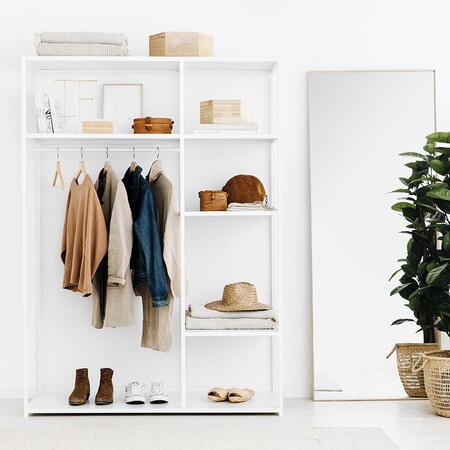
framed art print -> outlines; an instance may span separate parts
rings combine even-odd
[[[114,122],[114,132],[121,134],[128,134],[133,132],[132,127],[133,123],[133,119],[142,117],[142,92],[143,88],[142,84],[103,84],[103,119]]]

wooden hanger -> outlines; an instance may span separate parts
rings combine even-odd
[[[55,171],[53,180],[52,187],[56,187],[61,189],[64,190],[65,186],[64,178],[63,178],[60,161],[59,156],[59,146],[57,149],[57,158]],[[57,186],[56,184],[58,177],[60,180],[60,186]]]
[[[83,150],[81,147],[80,156],[81,158],[76,176],[74,177],[77,182],[79,178],[82,173],[85,176],[87,176],[87,172],[85,162],[83,158]]]
[[[103,171],[106,172],[111,166],[109,160],[109,149],[110,148],[106,147],[106,159],[103,167]]]
[[[130,171],[135,171],[135,170],[138,165],[138,164],[135,160],[135,149],[133,146],[133,159],[130,165]]]

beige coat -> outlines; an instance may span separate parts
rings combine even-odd
[[[170,352],[172,340],[172,316],[174,299],[180,297],[180,214],[179,205],[176,193],[171,182],[164,174],[161,160],[156,160],[152,166],[148,178],[151,186],[155,207],[155,215],[165,264],[167,272],[167,278],[169,291],[168,296],[169,305],[165,307],[153,308],[150,293],[147,284],[142,285],[141,293],[143,305],[143,330],[141,342],[141,346],[164,352]]]
[[[84,181],[80,184],[73,178],[68,195],[61,249],[61,257],[64,265],[63,288],[82,293],[83,296],[89,296],[93,293],[92,279],[107,250],[107,229],[98,198],[94,185],[90,177],[86,175]]]
[[[125,187],[120,179],[112,169],[111,165],[107,163],[105,172],[101,172],[95,186],[98,191],[100,176],[106,175],[104,192],[102,198],[102,209],[109,232],[109,240],[107,258],[107,272],[106,305],[104,321],[102,317],[100,307],[99,279],[97,273],[94,282],[92,326],[96,328],[109,327],[120,327],[133,325],[135,321],[133,303],[134,294],[132,284],[130,268],[130,263],[133,235],[133,227],[132,216]]]

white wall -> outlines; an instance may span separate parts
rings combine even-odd
[[[450,94],[446,79],[450,73],[448,58],[448,19],[450,8],[446,1],[388,0],[367,1],[353,0],[268,1],[264,0],[219,1],[207,0],[189,0],[116,2],[79,0],[75,2],[51,0],[41,2],[29,1],[9,2],[0,19],[0,116],[2,168],[0,187],[2,208],[0,242],[0,281],[2,286],[0,320],[0,396],[19,396],[22,381],[20,271],[20,160],[20,56],[34,54],[31,32],[46,30],[88,30],[125,32],[128,36],[132,56],[148,55],[148,35],[165,30],[201,30],[215,35],[216,56],[278,59],[281,65],[282,122],[284,137],[284,158],[285,252],[284,269],[286,327],[285,340],[285,395],[309,397],[311,393],[312,367],[311,337],[309,211],[306,74],[308,70],[402,68],[438,68],[438,125],[447,130],[448,112],[444,104]],[[424,135],[431,130],[423,130]]]

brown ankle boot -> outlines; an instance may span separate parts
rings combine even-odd
[[[76,370],[75,386],[69,398],[69,404],[75,406],[84,405],[89,398],[90,392],[90,385],[88,377],[88,368],[82,368]]]
[[[95,400],[96,405],[107,405],[113,403],[113,386],[112,382],[113,370],[109,368],[102,368],[100,371],[101,374],[99,387],[96,395]]]

